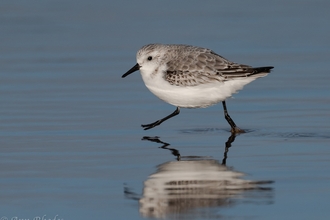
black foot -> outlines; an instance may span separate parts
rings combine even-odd
[[[245,133],[245,131],[236,126],[236,125],[228,113],[225,101],[222,102],[223,106],[225,119],[226,119],[228,123],[231,127],[231,133],[234,134]]]
[[[144,124],[140,125],[145,129],[143,130],[148,130],[157,126],[161,124],[162,122],[163,121],[159,120],[153,123],[148,124]]]
[[[159,125],[170,118],[171,118],[179,114],[180,113],[180,109],[178,106],[175,111],[169,115],[162,119],[156,121],[156,122],[148,124],[142,125],[141,126],[145,129],[143,130],[148,130],[155,127]]]
[[[239,127],[235,127],[231,129],[231,133],[234,134],[247,133],[242,129],[239,128]]]

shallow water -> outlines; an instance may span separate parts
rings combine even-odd
[[[28,1],[1,1],[0,6],[0,62],[1,66],[0,75],[0,219],[36,219],[40,217],[51,219],[142,219],[147,218],[196,219],[326,219],[330,214],[328,206],[330,195],[330,117],[329,64],[330,50],[329,3],[325,1],[254,1],[250,2],[226,1],[195,2],[188,5],[175,1],[163,2],[159,1],[134,3],[121,1]],[[275,70],[266,77],[253,82],[226,102],[229,112],[238,125],[247,131],[232,139],[220,105],[204,109],[182,109],[180,115],[151,130],[145,131],[139,125],[152,122],[170,113],[176,108],[156,99],[145,87],[138,72],[122,80],[121,75],[135,64],[135,53],[142,45],[153,42],[190,44],[210,48],[231,60],[256,66],[273,65]],[[240,182],[268,183],[249,186],[242,184],[233,190],[221,188]],[[226,176],[239,176],[223,182]]]

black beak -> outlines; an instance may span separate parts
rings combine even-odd
[[[122,75],[122,79],[123,78],[136,71],[140,69],[140,65],[138,64],[137,64],[134,66],[124,74]]]

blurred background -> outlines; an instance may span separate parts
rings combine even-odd
[[[93,218],[130,219],[158,218],[189,219],[248,219],[324,219],[329,216],[330,180],[330,116],[329,65],[330,49],[329,2],[322,0],[258,1],[191,1],[187,2],[169,1],[60,1],[12,1],[2,0],[0,6],[0,217],[28,219],[44,216],[49,219],[89,219]],[[176,108],[161,101],[146,89],[138,71],[123,80],[121,76],[136,63],[136,51],[148,43],[164,43],[187,44],[209,48],[232,61],[255,66],[275,66],[274,71],[264,78],[256,80],[226,102],[229,112],[238,126],[249,131],[231,140],[229,126],[223,117],[222,105],[218,105],[205,109],[182,109],[180,115],[151,130],[145,131],[139,125],[152,122],[172,112]],[[202,180],[206,178],[212,182],[197,183],[198,193],[178,193],[178,197],[170,197],[168,184]],[[182,167],[173,150],[179,152],[181,159],[198,167],[201,162],[205,170],[215,170],[206,176],[196,168],[184,170],[181,176],[171,169],[167,173],[167,163]],[[227,171],[232,175],[238,173],[243,182],[236,194],[219,187],[223,185],[222,178]],[[224,197],[209,197],[224,190]],[[243,180],[257,184],[246,188]],[[152,138],[141,140],[144,136],[159,137],[160,142]],[[270,183],[265,188],[257,183]],[[162,150],[163,143],[170,144]],[[154,179],[160,173],[165,176]],[[194,203],[186,203],[193,197]]]

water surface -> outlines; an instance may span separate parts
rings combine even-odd
[[[0,162],[0,217],[28,219],[45,216],[50,219],[143,219],[147,218],[190,219],[325,219],[330,213],[328,207],[330,195],[330,138],[329,45],[330,36],[328,2],[324,1],[228,1],[191,2],[159,1],[134,2],[101,1],[1,1],[0,6],[0,79]],[[152,122],[172,112],[175,108],[157,99],[145,87],[138,72],[122,80],[121,75],[135,64],[135,53],[143,44],[154,43],[182,43],[208,47],[232,61],[256,66],[273,65],[275,70],[266,77],[255,81],[226,102],[229,112],[238,125],[249,132],[237,136],[233,142],[220,105],[204,109],[183,109],[179,115],[156,128],[145,131],[139,125]],[[228,189],[221,185],[237,187]],[[183,187],[175,188],[180,183]]]

